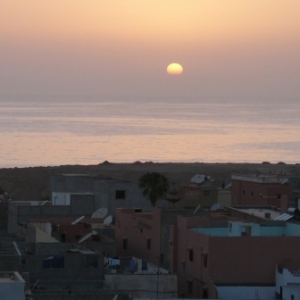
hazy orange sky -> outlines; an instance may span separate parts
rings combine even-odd
[[[116,0],[112,1],[96,0],[67,0],[63,1],[19,0],[2,0],[0,14],[0,100],[11,95],[94,95],[101,98],[109,95],[138,96],[154,96],[162,100],[164,95],[208,97],[223,97],[281,99],[298,99],[300,94],[300,17],[300,0],[294,0],[144,0]],[[166,66],[172,62],[180,62],[184,69],[183,75],[176,78],[166,74]]]

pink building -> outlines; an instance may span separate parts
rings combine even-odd
[[[116,209],[115,234],[118,256],[122,256],[126,257],[130,256],[134,256],[142,258],[147,261],[173,271],[175,270],[176,247],[173,247],[174,240],[173,235],[173,226],[176,222],[178,215],[187,216],[193,215],[194,209],[184,209],[180,208],[164,209],[154,208],[153,212],[144,212],[138,209]],[[196,215],[204,215],[208,213],[199,211]]]
[[[239,293],[247,287],[247,294],[250,290],[249,287],[253,287],[253,300],[256,292],[260,291],[260,299],[270,299],[270,292],[274,297],[276,280],[275,275],[276,265],[288,261],[292,261],[296,264],[300,264],[300,258],[295,254],[295,249],[300,249],[300,225],[291,223],[275,223],[271,224],[243,222],[235,222],[209,219],[210,225],[207,219],[178,217],[177,227],[173,237],[177,240],[175,246],[178,250],[177,255],[177,267],[179,291],[182,297],[195,298],[212,298],[229,299],[224,296],[230,288],[231,294],[235,286],[239,291],[236,296],[243,299]]]
[[[216,212],[208,216],[195,216],[188,214],[175,216],[175,209],[171,218],[164,210],[156,209],[151,213],[146,213],[129,209],[118,209],[116,215],[116,232],[117,254],[121,256],[137,256],[147,261],[165,266],[177,274],[179,297],[192,298],[208,298],[231,299],[236,296],[240,299],[248,299],[249,294],[260,299],[272,299],[275,294],[276,280],[275,275],[276,266],[289,261],[296,265],[300,265],[300,257],[295,254],[300,247],[300,224],[291,222],[278,222],[266,221],[259,218],[245,221],[241,218],[239,222],[237,217],[226,216]]]
[[[238,175],[234,174],[231,178],[232,178],[232,184],[231,188],[232,196],[232,205],[240,205],[247,206],[245,205],[269,206],[273,206],[285,210],[289,205],[288,200],[290,196],[291,198],[293,192],[291,187],[288,184],[288,179],[280,177],[276,175],[262,175],[258,176],[250,175]]]

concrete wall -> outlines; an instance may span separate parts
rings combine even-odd
[[[95,195],[95,209],[102,207],[108,208],[108,214],[114,214],[116,208],[123,208],[127,207],[136,208],[141,208],[151,210],[152,208],[150,201],[142,195],[142,190],[135,183],[127,181],[81,174],[74,175],[52,174],[52,191],[53,195],[60,193],[71,193],[75,194],[82,193],[91,193]],[[116,197],[116,191],[124,191],[125,197],[124,199]]]
[[[218,201],[217,201],[221,206],[222,207],[231,206],[231,191],[229,190],[223,189],[219,189],[218,192]]]
[[[177,298],[177,279],[176,275],[168,274],[164,274],[154,275],[150,274],[138,275],[132,274],[128,275],[118,274],[105,274],[105,281],[108,286],[112,289],[121,289],[127,291],[130,296],[131,297],[152,298],[156,298],[158,294],[158,298]]]
[[[93,190],[93,177],[85,174],[61,174],[53,173],[51,179],[51,186],[52,192],[63,193],[81,193],[92,192]]]

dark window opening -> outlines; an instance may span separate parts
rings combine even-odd
[[[82,237],[80,235],[75,235],[76,240],[78,240]]]
[[[126,199],[126,191],[124,190],[116,190],[115,195],[116,199],[118,200],[122,200]]]
[[[242,194],[245,195],[245,190],[244,191],[243,189]]]
[[[151,248],[151,239],[147,239],[147,249],[150,250]]]
[[[193,281],[188,281],[188,293],[189,295],[193,294]]]
[[[164,255],[162,252],[160,255],[160,264],[163,264],[164,262]]]
[[[251,192],[251,196],[255,195],[254,194],[252,190]]]
[[[123,239],[123,249],[126,250],[127,250],[128,246],[128,240],[127,239]]]
[[[203,265],[206,269],[208,265],[208,254],[203,254]]]
[[[203,293],[203,299],[208,299],[208,290],[209,289],[205,288],[204,287],[203,291],[202,295]]]
[[[66,235],[65,234],[61,234],[61,242],[66,242]]]
[[[193,261],[193,249],[188,249],[189,253],[189,261]]]
[[[281,199],[281,194],[277,194],[277,199]]]

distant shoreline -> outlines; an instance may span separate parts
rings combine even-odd
[[[224,183],[230,183],[232,173],[248,174],[251,173],[273,173],[300,176],[300,163],[294,164],[279,163],[273,164],[265,162],[266,163],[161,163],[147,162],[143,163],[139,162],[131,163],[112,163],[105,161],[96,165],[66,165],[42,167],[4,168],[0,168],[0,187],[9,193],[13,199],[24,200],[36,200],[43,199],[50,196],[51,190],[51,172],[62,173],[82,173],[132,181],[137,183],[142,174],[149,172],[160,172],[166,175],[171,182],[176,183],[187,183],[196,174],[204,174],[209,176],[214,179],[216,185],[220,186]]]

